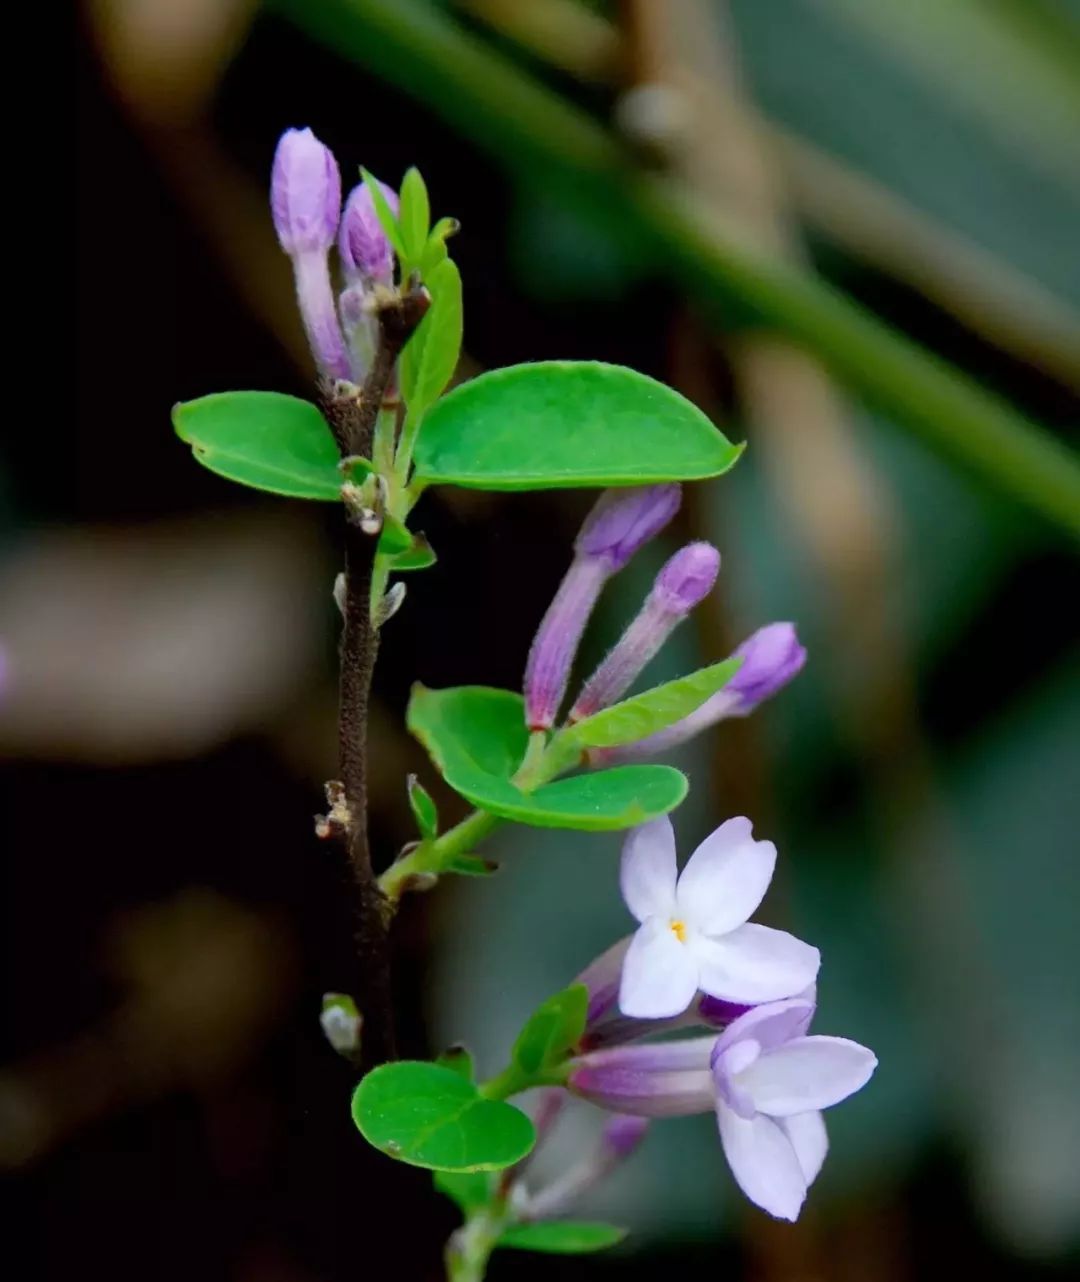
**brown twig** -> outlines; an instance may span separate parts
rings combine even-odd
[[[357,890],[357,944],[360,966],[357,1005],[362,1018],[361,1062],[368,1068],[393,1057],[395,1052],[388,937],[391,908],[379,888],[372,863],[368,831],[367,734],[372,677],[378,649],[378,632],[372,620],[371,587],[379,533],[360,523],[346,507],[344,622],[340,656],[339,735],[340,776],[343,793],[341,836]],[[379,339],[375,359],[361,389],[341,384],[324,389],[323,404],[343,455],[370,456],[376,420],[390,387],[397,356],[427,310],[430,298],[418,283],[412,282],[402,291],[386,298],[377,308]]]

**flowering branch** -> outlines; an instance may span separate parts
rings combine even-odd
[[[857,1043],[809,1035],[818,949],[748,920],[772,879],[776,848],[753,838],[749,819],[732,818],[701,844],[679,876],[670,813],[689,785],[679,770],[644,761],[727,717],[745,716],[797,674],[806,655],[789,623],[760,629],[729,658],[637,694],[629,692],[668,638],[715,585],[721,554],[705,542],[682,547],[664,563],[637,616],[575,697],[567,698],[576,652],[604,586],[676,515],[683,480],[720,476],[742,453],[683,397],[631,370],[588,362],[539,362],[482,375],[444,397],[462,347],[462,281],[444,243],[458,225],[446,217],[431,226],[427,190],[414,169],[395,193],[366,172],[342,206],[338,164],[310,130],[289,130],[275,154],[271,205],[279,241],[293,263],[298,302],[319,376],[319,406],[273,393],[220,393],[175,408],[175,427],[207,467],[244,485],[343,504],[345,565],[333,591],[343,617],[338,732],[341,777],[327,785],[329,814],[316,820],[316,834],[341,843],[357,889],[358,991],[325,994],[320,1022],[332,1047],[365,1072],[352,1098],[352,1118],[368,1142],[398,1160],[434,1171],[437,1190],[458,1202],[464,1220],[444,1253],[450,1282],[480,1282],[495,1248],[581,1253],[613,1245],[625,1230],[562,1216],[638,1147],[651,1117],[712,1110],[734,1175],[749,1197],[774,1216],[795,1219],[826,1150],[821,1112],[861,1087],[876,1061]],[[572,561],[528,652],[521,693],[480,686],[413,691],[406,720],[448,785],[476,809],[442,834],[436,804],[415,775],[406,784],[420,838],[376,878],[368,836],[368,711],[380,632],[405,598],[401,572],[423,570],[436,559],[428,540],[405,523],[426,487],[439,483],[505,491],[572,486],[606,487],[574,543]],[[623,898],[640,925],[528,1017],[501,1072],[481,1082],[462,1047],[430,1061],[396,1061],[388,933],[402,895],[449,874],[484,875],[496,867],[474,848],[505,821],[588,832],[628,830],[622,865]],[[545,1187],[534,1188],[531,1153],[545,1141],[570,1091],[613,1113],[596,1146]],[[690,1026],[710,1029],[706,1037],[634,1047],[630,1042]],[[545,1087],[535,1120],[508,1100]],[[344,287],[337,295],[328,254],[335,244]]]

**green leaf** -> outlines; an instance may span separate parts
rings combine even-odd
[[[503,1232],[497,1243],[497,1247],[519,1249],[560,1254],[589,1253],[610,1247],[625,1239],[628,1231],[620,1227],[599,1222],[555,1221],[540,1222],[514,1225]]]
[[[477,1210],[489,1201],[491,1192],[491,1176],[485,1172],[465,1173],[454,1173],[438,1170],[433,1177],[434,1186],[436,1190],[453,1200],[467,1218],[472,1211]]]
[[[370,172],[362,168],[361,173],[363,181],[371,196],[375,213],[383,230],[399,258],[406,257],[404,241],[398,219],[391,208],[379,183]]]
[[[727,684],[741,666],[742,658],[729,659],[630,698],[588,717],[560,733],[560,740],[584,747],[608,748],[640,740],[686,717]]]
[[[442,217],[432,230],[418,264],[421,278],[426,281],[431,272],[447,258],[446,240],[461,229],[459,223],[455,218]]]
[[[340,501],[343,478],[338,468],[340,456],[329,428],[319,410],[307,401],[274,392],[243,391],[212,394],[173,406],[172,418],[176,434],[191,446],[196,459],[210,470],[235,482],[288,497]]]
[[[407,549],[394,555],[390,564],[390,569],[396,572],[414,571],[425,569],[436,563],[437,557],[423,533],[419,531],[413,535],[412,545]]]
[[[410,774],[407,779],[407,791],[410,806],[422,838],[428,840],[433,839],[438,833],[438,817],[436,805],[428,792],[419,782],[415,774]]]
[[[495,861],[480,856],[469,854],[460,854],[452,857],[443,867],[442,871],[459,875],[472,876],[488,876],[498,871],[499,866]]]
[[[400,364],[401,389],[410,415],[414,418],[424,414],[442,393],[452,377],[459,359],[463,332],[462,288],[460,274],[451,259],[445,259],[429,272],[424,282],[433,299],[428,311],[403,351]]]
[[[566,1054],[580,1039],[585,1029],[589,999],[588,990],[584,984],[574,984],[546,1000],[529,1018],[515,1042],[511,1058],[525,1074],[532,1076],[544,1068],[560,1062]]]
[[[436,1062],[439,1066],[447,1068],[471,1082],[475,1081],[475,1065],[472,1055],[467,1048],[461,1045],[456,1045],[448,1048],[439,1055]]]
[[[672,767],[649,765],[622,766],[547,783],[527,793],[511,781],[524,756],[528,736],[520,694],[483,687],[460,687],[436,692],[416,684],[407,711],[407,727],[423,743],[448,784],[477,807],[502,818],[537,826],[596,831],[620,830],[668,812],[681,802],[687,791],[686,777]]]
[[[550,361],[514,366],[481,375],[451,392],[426,416],[416,448],[417,480],[422,484],[442,483],[489,490],[517,490],[628,485],[714,477],[730,469],[743,449],[729,442],[697,407],[675,391],[634,370],[596,362]]]
[[[430,221],[430,203],[425,183],[417,168],[411,167],[405,174],[400,191],[400,205],[398,219],[402,238],[407,269],[416,265],[421,257],[428,241]]]
[[[378,545],[378,554],[392,556],[409,551],[413,548],[414,538],[412,532],[399,520],[386,512],[383,517],[383,523]]]
[[[516,1163],[529,1152],[535,1141],[535,1127],[526,1115],[508,1103],[481,1098],[475,1085],[457,1072],[437,1064],[418,1061],[401,1061],[379,1066],[362,1079],[352,1098],[352,1117],[367,1142],[400,1161],[431,1169],[459,1172],[498,1170]]]

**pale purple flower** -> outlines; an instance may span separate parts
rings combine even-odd
[[[312,353],[322,375],[332,378],[350,378],[351,368],[336,309],[327,256],[336,234],[341,206],[340,174],[332,152],[308,129],[289,129],[280,138],[273,162],[271,182],[271,212],[280,244],[292,260],[298,303]]]
[[[594,750],[590,755],[590,762],[595,765],[651,759],[683,743],[725,718],[747,716],[764,700],[773,696],[797,675],[805,663],[806,651],[799,641],[793,623],[777,622],[759,629],[733,652],[733,656],[743,659],[742,665],[726,685],[687,716],[652,735],[632,743],[609,749]]]
[[[617,701],[657,653],[676,627],[713,587],[720,567],[720,553],[708,543],[696,542],[685,546],[673,555],[661,570],[641,610],[600,666],[585,684],[569,715],[570,722],[585,718]]]
[[[746,1196],[770,1215],[794,1222],[827,1153],[827,1136],[821,1110],[833,1106],[865,1086],[878,1064],[872,1052],[855,1042],[838,1037],[805,1035],[814,1009],[811,1003],[795,1000],[756,1008],[734,1022],[717,1040],[710,1062],[716,1091],[716,1113],[722,1145],[734,1177]]]
[[[350,284],[358,282],[388,285],[392,282],[394,262],[393,251],[375,211],[372,195],[366,184],[362,183],[354,188],[347,198],[338,235],[339,255],[346,278]],[[380,181],[378,185],[395,215],[400,207],[397,192]]]
[[[813,1001],[797,998],[758,1006],[741,1016],[720,1035],[603,1050],[582,1055],[573,1063],[567,1084],[572,1091],[608,1110],[648,1117],[676,1116],[715,1110],[722,1146],[736,1181],[751,1201],[779,1219],[795,1220],[827,1153],[827,1139],[821,1111],[845,1099],[867,1083],[877,1064],[874,1054],[857,1043],[839,1038],[806,1035],[814,1010]]]
[[[605,491],[587,518],[575,543],[575,557],[544,617],[529,652],[524,680],[527,724],[531,730],[549,729],[554,723],[563,700],[572,662],[587,622],[605,583],[614,573],[623,568],[637,550],[660,531],[677,512],[681,497],[678,484]]]
[[[777,851],[771,842],[753,840],[751,822],[745,818],[730,818],[701,843],[678,876],[674,835],[670,821],[664,816],[632,830],[624,843],[621,867],[621,887],[626,905],[641,924],[625,953],[618,1003],[624,1016],[648,1019],[673,1017],[685,1011],[699,991],[724,1001],[749,1004],[773,1001],[802,991],[814,981],[820,964],[819,951],[787,933],[747,921],[764,897],[774,871]]]

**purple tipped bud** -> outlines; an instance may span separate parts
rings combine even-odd
[[[361,183],[352,190],[346,202],[338,237],[339,254],[346,276],[351,282],[357,279],[367,282],[376,282],[387,285],[392,282],[394,261],[392,249],[376,214],[372,196],[366,184]],[[379,186],[394,213],[398,213],[399,201],[397,193],[380,181]]]
[[[613,572],[625,566],[637,550],[663,529],[678,511],[681,501],[681,486],[676,483],[605,491],[586,519],[575,543],[575,551],[582,555],[605,557]]]
[[[570,722],[581,720],[614,703],[620,698],[659,650],[677,625],[714,585],[720,566],[720,554],[709,543],[691,543],[680,550],[663,567],[639,614],[631,623],[619,641],[585,685],[569,715]]]
[[[310,129],[288,129],[280,139],[274,156],[271,184],[271,205],[274,224],[282,247],[289,255],[328,250],[333,244],[341,208],[341,186],[338,166],[331,151],[317,139]]]
[[[649,759],[670,750],[725,718],[748,715],[765,699],[776,693],[800,671],[806,659],[806,651],[799,642],[793,625],[789,623],[774,623],[760,629],[738,647],[733,655],[743,658],[743,665],[726,685],[687,717],[645,739],[616,748],[596,751],[589,756],[593,765],[609,765],[613,763]]]
[[[724,691],[739,698],[737,713],[748,713],[761,702],[776,693],[800,671],[806,661],[806,651],[799,641],[793,623],[777,622],[761,628],[739,646],[734,653],[743,659],[742,665]]]
[[[682,548],[665,564],[656,580],[650,599],[666,611],[682,617],[697,605],[713,587],[720,569],[720,554],[711,544],[697,541]]]
[[[562,702],[570,669],[587,622],[606,579],[623,567],[642,545],[657,534],[677,512],[681,499],[681,487],[677,484],[606,490],[588,516],[574,544],[576,555],[537,632],[528,656],[524,684],[527,723],[532,730],[552,728]]]
[[[610,1176],[640,1145],[649,1126],[648,1118],[626,1115],[619,1115],[612,1118],[603,1129],[594,1150],[551,1183],[525,1198],[524,1209],[529,1220],[542,1220],[564,1215],[574,1210],[583,1197]]]
[[[629,1157],[641,1145],[649,1126],[649,1119],[627,1115],[617,1115],[605,1126],[601,1138],[601,1145],[610,1152],[613,1157],[621,1161]]]

